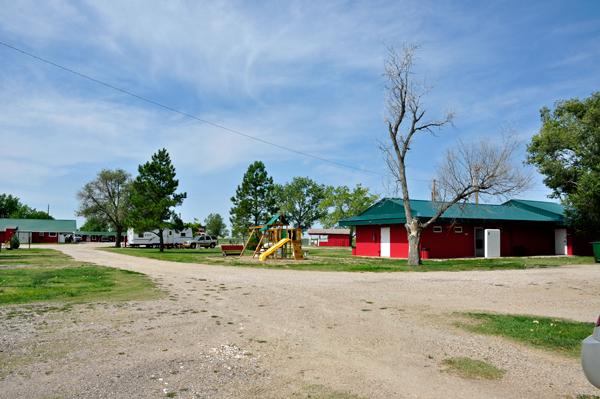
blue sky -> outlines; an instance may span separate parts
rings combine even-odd
[[[436,138],[426,133],[418,137],[407,160],[411,198],[427,200],[435,164],[459,136],[468,141],[483,136],[498,139],[502,125],[512,122],[527,142],[540,128],[539,109],[561,99],[583,98],[600,89],[600,3],[596,1],[563,2],[553,1],[320,1],[219,1],[50,1],[42,2],[1,0],[0,41],[90,77],[211,122],[295,150],[372,172],[387,173],[376,140],[384,138],[382,72],[387,50],[384,43],[420,42],[418,72],[438,83],[425,100],[429,117],[441,116],[446,108],[458,111],[454,128],[443,129]],[[122,168],[136,176],[137,167],[163,146],[170,153],[181,186],[189,196],[178,210],[185,221],[202,220],[210,213],[220,213],[228,221],[231,197],[250,163],[260,159],[277,183],[286,183],[296,176],[307,176],[321,184],[354,186],[359,183],[377,193],[387,196],[381,175],[337,166],[272,147],[161,108],[85,79],[0,45],[0,192],[14,194],[31,207],[49,211],[57,219],[74,219],[77,206],[76,191],[104,168]],[[523,197],[545,201],[548,191],[536,174],[537,187]]]

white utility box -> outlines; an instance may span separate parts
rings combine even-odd
[[[499,229],[484,229],[484,254],[485,258],[500,257],[500,235],[501,233]]]

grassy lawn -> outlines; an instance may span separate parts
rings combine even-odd
[[[483,334],[500,336],[541,349],[559,353],[571,357],[580,357],[581,343],[583,339],[592,334],[595,324],[591,322],[579,322],[565,319],[520,315],[509,315],[482,313],[465,313],[460,316],[465,316],[468,320],[464,322],[458,322],[454,324],[471,332]]]
[[[166,294],[155,288],[155,284],[148,278],[140,273],[79,262],[75,262],[69,257],[55,250],[33,248],[0,252],[0,305],[46,302],[76,302],[141,300],[161,298]]]
[[[425,260],[423,266],[408,266],[406,259],[395,259],[352,257],[350,248],[307,247],[303,247],[303,251],[308,251],[309,255],[306,261],[282,260],[269,260],[262,262],[251,258],[252,252],[247,251],[244,257],[233,256],[223,257],[220,248],[191,250],[166,250],[161,254],[158,249],[132,248],[101,248],[104,250],[129,255],[175,262],[196,263],[219,265],[304,270],[368,272],[431,271],[454,271],[508,269],[523,269],[537,267],[554,267],[575,264],[593,264],[595,260],[591,257],[532,258],[469,259],[438,261]]]

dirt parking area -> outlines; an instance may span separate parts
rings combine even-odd
[[[163,300],[127,303],[75,305],[41,312],[39,307],[4,307],[0,321],[1,398],[368,398],[567,398],[600,393],[586,381],[578,360],[552,354],[498,338],[468,333],[453,326],[457,312],[474,311],[527,314],[594,322],[600,312],[600,266],[590,265],[540,269],[473,272],[383,273],[340,273],[257,269],[164,262],[94,250],[98,244],[50,246],[71,255],[75,260],[143,272],[152,277],[169,295]],[[486,361],[507,371],[501,380],[469,380],[444,372],[443,359],[460,356]]]

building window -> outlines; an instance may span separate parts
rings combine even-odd
[[[44,232],[40,232],[39,235],[39,237],[44,237]]]
[[[91,235],[91,240],[95,241],[96,240],[96,236],[95,235]]]
[[[434,226],[433,228],[433,232],[436,233],[441,233],[442,231],[442,227],[440,226]]]
[[[55,232],[50,232],[49,235],[49,237],[56,237],[57,235],[57,233]]]
[[[463,232],[463,228],[460,226],[456,226],[454,227],[455,233],[461,233]]]
[[[325,236],[319,236],[319,241],[322,242],[328,242],[328,240],[329,236],[327,235],[323,235]]]

